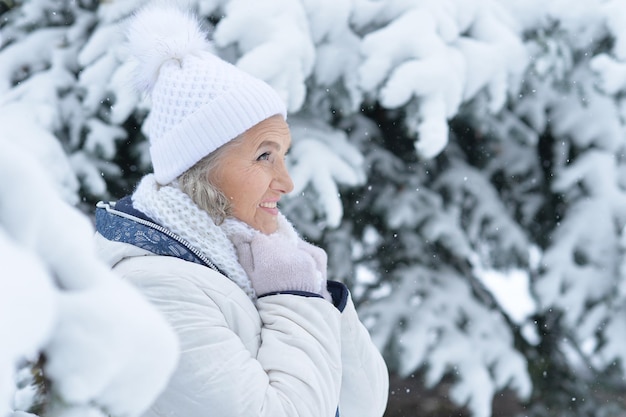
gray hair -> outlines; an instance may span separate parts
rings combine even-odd
[[[241,136],[234,139],[212,152],[178,177],[179,188],[188,195],[197,206],[207,212],[217,225],[221,224],[226,218],[232,215],[232,206],[228,198],[224,194],[216,185],[212,183],[209,177],[220,175],[219,169],[224,151],[240,141]]]

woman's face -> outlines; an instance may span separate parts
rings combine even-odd
[[[225,149],[214,175],[209,174],[209,180],[218,187],[231,202],[233,216],[265,234],[269,234],[277,231],[277,216],[279,212],[277,204],[283,194],[289,193],[293,188],[293,183],[286,168],[285,156],[291,144],[290,132],[287,124],[281,116],[274,116],[261,122],[248,130],[237,140]]]

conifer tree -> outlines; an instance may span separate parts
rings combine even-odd
[[[514,391],[526,408],[526,415],[614,416],[626,410],[619,393],[625,389],[626,361],[626,263],[624,153],[626,133],[626,4],[619,0],[591,0],[575,3],[556,0],[412,0],[272,0],[197,0],[188,2],[211,29],[214,52],[274,86],[287,102],[294,144],[288,160],[296,188],[281,208],[305,236],[328,249],[331,276],[348,284],[361,314],[392,370],[404,377],[419,374],[429,387],[451,378],[451,399],[477,417],[489,417],[494,396],[505,388]],[[132,66],[123,45],[123,21],[146,0],[17,0],[0,2],[0,125],[7,127],[2,135],[30,151],[50,173],[60,194],[89,215],[96,200],[122,197],[150,167],[141,126],[151,105],[124,83]],[[502,298],[496,287],[509,284],[513,273],[527,277],[526,293]],[[523,298],[532,306],[519,316],[512,308]]]

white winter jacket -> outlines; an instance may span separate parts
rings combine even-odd
[[[164,315],[178,334],[181,348],[179,364],[167,387],[144,417],[334,417],[380,417],[384,414],[388,392],[388,373],[383,359],[371,341],[368,332],[359,320],[348,291],[342,284],[329,282],[329,289],[334,299],[335,306],[322,298],[290,294],[278,294],[261,297],[254,303],[242,289],[222,274],[202,265],[172,256],[160,256],[131,244],[108,240],[97,234],[98,249],[119,275],[133,283]]]

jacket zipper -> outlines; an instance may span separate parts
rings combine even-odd
[[[114,209],[108,203],[98,202],[96,205],[97,208],[103,208],[110,213],[122,217],[151,228],[166,235],[179,243],[189,250],[210,268],[223,275],[228,276],[222,271],[200,251],[184,239],[167,229],[159,225],[131,215]]]

